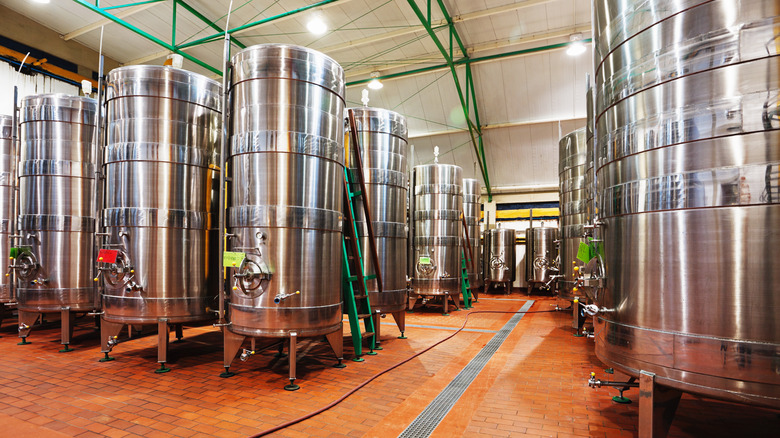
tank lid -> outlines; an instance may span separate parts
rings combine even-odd
[[[91,111],[95,111],[97,107],[97,103],[96,100],[88,97],[80,96],[75,96],[62,93],[52,93],[50,94],[46,94],[32,95],[24,97],[21,102],[21,106],[36,106],[41,105],[76,108],[82,108]]]
[[[341,99],[345,101],[345,78],[343,68],[332,58],[318,51],[306,47],[287,44],[259,44],[247,48],[235,54],[232,59],[234,74],[232,85],[248,80],[255,79],[272,78],[277,79],[281,78],[301,81],[319,85],[337,94]]]
[[[220,111],[222,98],[222,88],[220,83],[201,74],[169,66],[151,65],[135,65],[116,68],[109,72],[107,82],[107,101],[122,96],[149,96],[171,98],[194,103]],[[170,86],[172,83],[182,86]]]
[[[348,108],[354,112],[358,131],[367,131],[387,133],[401,137],[406,141],[408,135],[406,118],[402,115],[396,112],[381,108],[367,107]]]

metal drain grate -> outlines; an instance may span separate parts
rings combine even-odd
[[[439,424],[492,357],[524,315],[524,313],[518,313],[512,317],[464,368],[403,432],[399,436],[399,438],[424,438],[429,436]],[[533,304],[534,300],[528,300],[519,311],[525,313]]]

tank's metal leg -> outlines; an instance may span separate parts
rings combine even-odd
[[[379,311],[375,311],[372,317],[373,319],[375,336],[374,337],[375,343],[374,341],[374,346],[373,350],[384,350],[380,345],[381,327],[381,314]]]
[[[32,343],[26,340],[30,333],[32,327],[37,321],[41,314],[37,313],[33,313],[22,311],[18,311],[18,317],[19,325],[18,329],[19,333],[19,337],[23,340],[16,345],[27,345]]]
[[[338,368],[343,368],[347,366],[342,363],[343,359],[343,330],[338,330],[325,335],[326,339],[333,351],[338,361],[338,363],[333,367]]]
[[[400,311],[398,312],[393,312],[392,315],[401,334],[397,339],[408,339],[404,336],[405,328],[405,311]]]
[[[663,438],[667,436],[682,395],[680,391],[673,389],[660,386],[655,383],[655,374],[644,371],[640,371],[639,402],[639,438]]]
[[[160,368],[154,371],[157,373],[166,373],[170,371],[170,368],[166,367],[168,349],[169,339],[169,327],[168,320],[163,318],[158,320],[158,363],[160,363]]]
[[[478,302],[479,292],[479,287],[475,287],[471,289],[472,299],[472,303],[474,303]]]
[[[408,298],[408,311],[413,313],[414,311],[414,307],[419,297],[418,295],[410,294]]]
[[[236,334],[223,327],[223,363],[225,371],[218,376],[225,378],[234,376],[236,374],[228,370],[241,347],[245,339],[245,336]]]
[[[69,307],[61,308],[61,342],[64,347],[59,352],[61,353],[74,351],[74,349],[70,348],[69,345],[72,337],[75,315],[71,312]]]
[[[176,341],[173,341],[178,343],[183,341],[183,325],[181,324],[174,324]]]
[[[109,356],[109,353],[117,341],[118,336],[124,327],[124,323],[117,323],[109,322],[101,318],[101,326],[100,333],[101,339],[101,351],[105,356],[98,361],[105,362],[114,360],[114,358]]]
[[[443,296],[443,314],[444,316],[448,316],[450,314],[448,313],[449,307],[449,294],[447,293],[446,292]]]
[[[288,354],[289,352],[289,377],[290,383],[283,388],[289,391],[295,391],[301,388],[293,382],[296,380],[296,371],[297,349],[297,332],[290,332]]]

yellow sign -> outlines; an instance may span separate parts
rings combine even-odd
[[[246,254],[241,252],[233,252],[225,251],[223,254],[223,267],[238,267],[242,262],[246,256]]]

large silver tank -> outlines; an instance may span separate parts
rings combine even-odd
[[[58,94],[26,96],[21,103],[18,231],[22,236],[16,245],[22,249],[15,262],[18,282],[17,293],[18,308],[21,312],[38,313],[58,312],[67,307],[73,312],[89,311],[95,308],[95,289],[92,275],[96,204],[93,197],[95,166],[93,138],[95,132],[97,103],[94,99]]]
[[[484,280],[486,284],[495,283],[511,283],[515,281],[516,263],[516,233],[515,229],[501,228],[492,229],[486,230],[484,234]]]
[[[414,275],[412,281],[413,293],[420,295],[455,295],[460,292],[461,248],[460,239],[462,226],[460,218],[462,206],[462,170],[459,166],[443,164],[428,164],[414,167],[414,232]]]
[[[367,190],[366,197],[371,214],[383,284],[382,293],[378,293],[376,280],[369,280],[367,285],[370,303],[372,310],[387,313],[402,311],[406,305],[407,228],[406,219],[407,183],[407,132],[406,119],[399,114],[385,109],[360,107],[353,109],[360,141],[364,175]],[[357,209],[357,226],[361,241],[363,264],[369,275],[374,273],[373,264],[368,250],[369,244],[363,209]],[[351,170],[356,164],[350,158],[349,163]]]
[[[529,290],[535,287],[542,287],[550,282],[552,275],[556,274],[557,270],[555,264],[558,253],[556,242],[559,234],[557,228],[547,227],[536,227],[534,228],[529,228],[526,233],[526,271]]]
[[[596,354],[605,362],[635,376],[642,370],[654,373],[659,384],[707,396],[780,407],[779,353],[780,349],[780,232],[780,202],[777,198],[780,161],[778,108],[780,89],[780,60],[775,27],[780,11],[775,0],[618,2],[602,0],[595,2],[597,178],[600,216],[605,247],[606,286],[598,292],[598,304],[612,311],[597,315]]]
[[[10,253],[10,240],[14,210],[16,183],[16,176],[15,172],[17,157],[12,137],[13,120],[12,116],[0,115],[0,252],[1,260],[7,260]],[[12,301],[11,276],[5,276],[11,271],[8,267],[9,263],[3,263],[0,272],[0,304]],[[0,318],[4,310],[0,309]]]
[[[112,70],[107,78],[106,113],[107,138],[104,153],[105,197],[102,219],[107,235],[99,247],[118,251],[116,263],[99,263],[104,269],[103,317],[105,321],[129,324],[150,324],[164,318],[171,324],[203,319],[209,316],[206,308],[217,308],[215,281],[219,275],[215,251],[217,223],[212,204],[212,184],[218,174],[221,86],[216,82],[196,73],[165,66],[128,66]]]
[[[239,269],[231,269],[229,303],[230,331],[239,335],[257,337],[282,337],[295,333],[299,336],[316,336],[342,330],[342,246],[345,82],[343,69],[332,59],[316,51],[298,46],[269,44],[249,47],[233,56],[234,74],[232,81],[232,130],[228,168],[232,179],[227,220],[228,231],[236,236],[228,239],[228,251],[247,253]]]
[[[481,287],[483,283],[482,264],[482,259],[480,243],[480,229],[479,224],[481,209],[481,185],[478,180],[468,178],[463,180],[463,212],[469,236],[472,254],[473,269],[469,266],[468,278],[470,286],[473,288]]]
[[[581,128],[562,137],[559,142],[559,165],[560,233],[560,272],[562,276],[559,280],[559,297],[571,301],[577,294],[573,294],[575,267],[579,269],[583,266],[583,262],[576,257],[580,243],[584,241],[583,237],[584,225],[588,225],[587,210],[587,202],[588,194],[586,177],[587,167],[587,153],[586,128]]]

